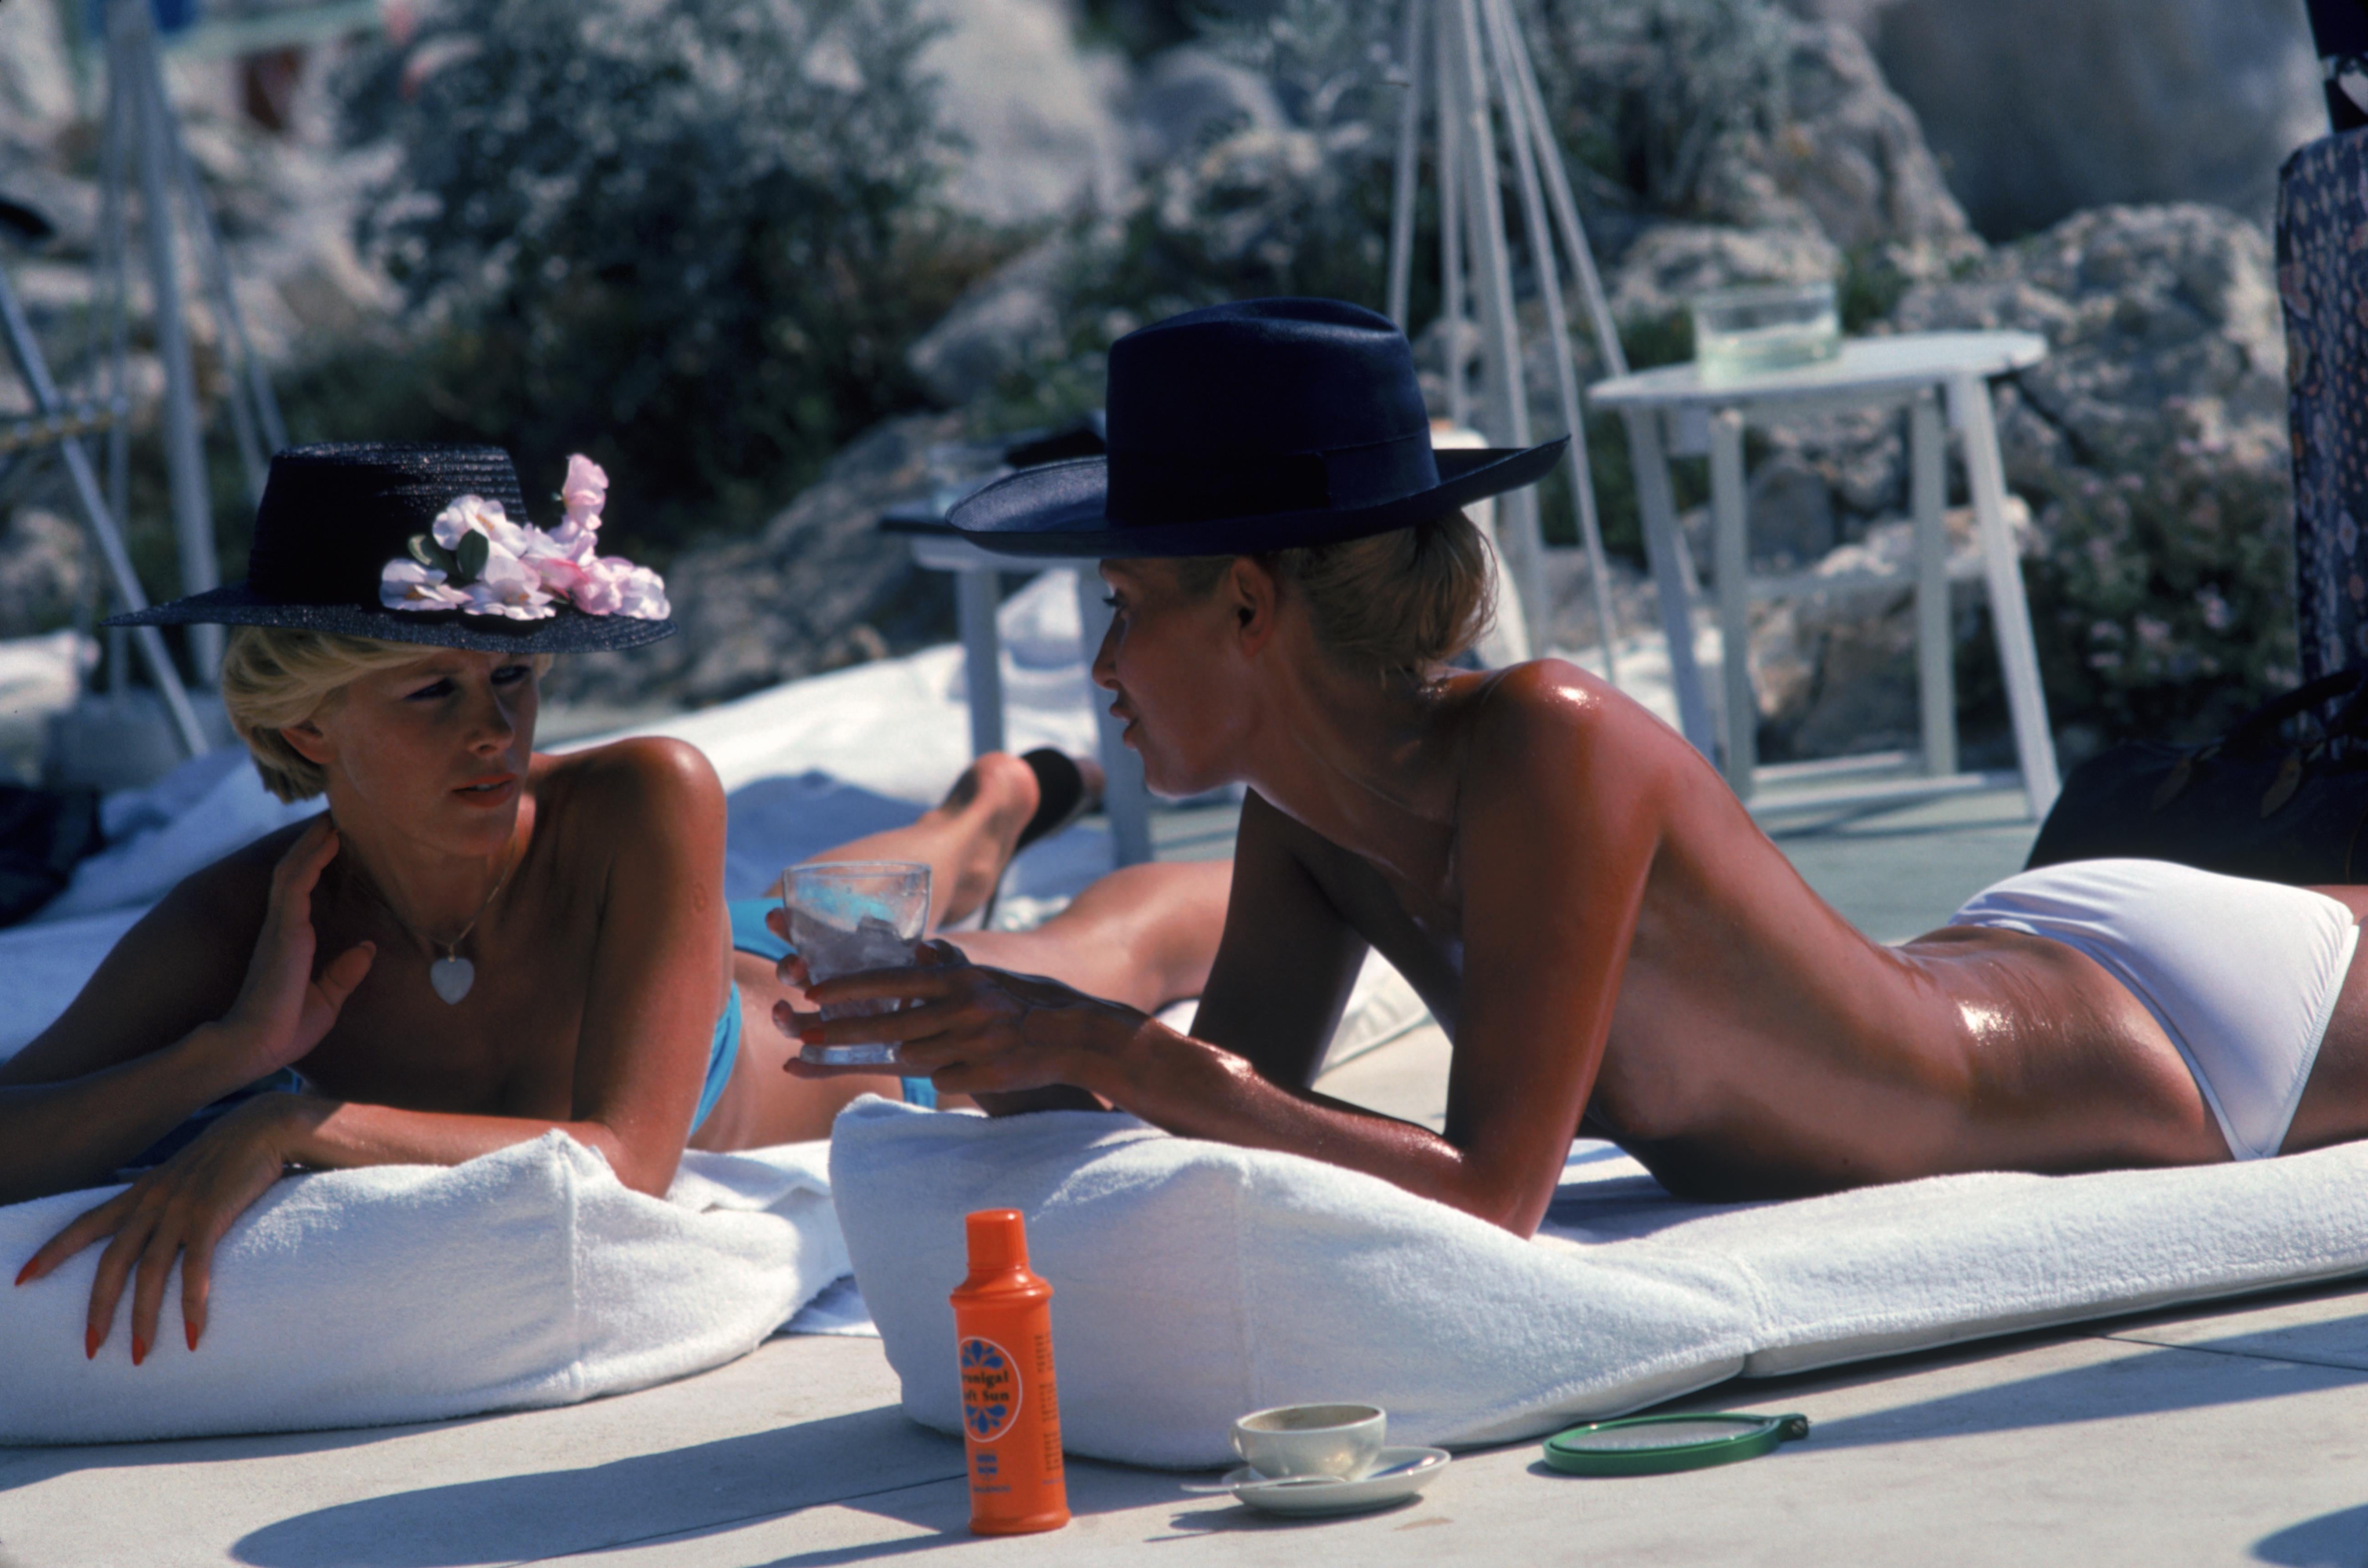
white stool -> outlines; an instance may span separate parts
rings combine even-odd
[[[1943,503],[1944,451],[1941,398],[1962,445],[2023,788],[2033,820],[2044,817],[2059,784],[2030,617],[2006,515],[2007,495],[1987,379],[2039,362],[2047,353],[2044,340],[2028,333],[1929,333],[1845,341],[1839,359],[1709,386],[1691,362],[1600,381],[1588,393],[1594,405],[1625,415],[1650,563],[1658,595],[1683,733],[1704,754],[1717,757],[1729,782],[1748,803],[1761,783],[1826,784],[1754,802],[1754,808],[1839,809],[1979,790],[1989,778],[1958,771]],[[1749,576],[1743,445],[1746,415],[1908,406],[1922,748],[1919,756],[1887,754],[1779,768],[1756,766],[1757,706],[1748,672],[1749,602],[1895,579],[1910,574],[1768,579]],[[1692,646],[1692,568],[1678,528],[1667,464],[1671,454],[1706,451],[1710,460],[1717,607],[1721,631],[1725,743],[1719,745]],[[1921,776],[1838,786],[1829,781],[1855,772],[1894,771],[1918,760]]]

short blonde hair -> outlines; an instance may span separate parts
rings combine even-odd
[[[282,801],[293,802],[324,794],[328,784],[325,770],[296,751],[280,732],[316,716],[359,677],[419,662],[436,652],[432,645],[360,638],[284,627],[243,625],[232,628],[221,671],[221,692],[233,726],[251,752],[265,786]],[[533,660],[538,675],[548,669],[552,656],[540,653]]]
[[[1350,669],[1421,677],[1471,647],[1489,624],[1494,613],[1495,571],[1488,540],[1463,512],[1455,511],[1406,528],[1328,545],[1290,549],[1258,557],[1304,597],[1321,646]],[[1214,590],[1234,556],[1175,561],[1179,586],[1194,598]]]

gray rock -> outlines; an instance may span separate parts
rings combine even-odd
[[[1112,104],[1125,86],[1122,62],[1081,49],[1076,39],[1074,8],[1063,0],[928,0],[923,11],[944,21],[947,29],[923,52],[922,68],[939,78],[942,117],[968,143],[948,191],[956,205],[994,223],[1024,223],[1064,215],[1083,206],[1115,207],[1128,188],[1126,134]]]
[[[1280,131],[1289,121],[1269,79],[1197,46],[1184,45],[1163,51],[1146,63],[1128,103],[1133,156],[1146,169],[1196,155],[1215,140],[1242,130]]]
[[[65,517],[40,506],[17,507],[0,537],[0,640],[37,635],[67,624],[94,585],[95,563],[82,528]]]
[[[73,117],[75,105],[59,6],[19,3],[0,6],[0,140],[12,133],[24,142],[44,142]]]
[[[1898,251],[1895,264],[1925,276],[1966,253],[1970,231],[1965,216],[1943,178],[1915,114],[1891,88],[1862,40],[1847,27],[1810,23],[1795,29],[1783,67],[1785,121],[1739,138],[1719,162],[1720,200],[1735,221],[1757,225],[1808,220],[1843,251],[1886,245]]]
[[[1843,259],[1839,248],[1819,231],[1810,226],[1759,230],[1672,222],[1648,229],[1631,244],[1606,282],[1610,305],[1617,320],[1662,316],[1683,309],[1690,297],[1708,290],[1750,282],[1800,282],[1831,279],[1840,273]]]
[[[1782,568],[1793,568],[1822,558],[1838,542],[1833,491],[1826,476],[1797,454],[1782,453],[1763,461],[1750,474],[1746,503],[1753,553]]]
[[[1913,747],[1920,744],[1914,591],[1904,585],[1850,588],[1754,606],[1750,653],[1764,760],[1776,761]],[[1948,565],[1955,637],[1964,642],[1982,626],[1982,562],[1970,506],[1943,514],[1951,548]],[[1912,523],[1900,520],[1877,525],[1860,540],[1830,551],[1813,569],[1818,576],[1914,569]],[[2028,554],[2039,547],[2029,507],[2014,499],[2008,518],[2021,550]]]
[[[2275,170],[2288,150],[2328,129],[2303,6],[2291,0],[1902,0],[1861,8],[1885,75],[1921,119],[1925,136],[1948,166],[1950,183],[1981,233],[1998,238],[2029,233],[2078,210],[2104,204],[2196,200],[2227,206],[2265,222],[2273,207]]]
[[[1918,287],[1902,298],[1890,321],[1900,331],[2005,327],[2034,331],[2049,339],[2050,358],[2016,377],[2001,401],[2001,430],[2012,484],[2040,495],[2066,494],[2083,472],[2139,472],[2203,426],[2223,432],[2245,450],[2229,461],[2284,464],[2284,349],[2269,242],[2258,229],[2229,211],[2192,204],[2085,211],[2017,245],[2000,249],[1964,278]]]
[[[665,573],[680,634],[647,648],[562,660],[545,686],[556,701],[625,709],[667,699],[697,707],[952,635],[951,592],[946,578],[914,568],[904,542],[876,528],[882,511],[938,482],[931,451],[959,437],[964,416],[956,414],[911,415],[882,422],[835,456],[822,476],[754,538],[724,540],[686,551]]]
[[[934,399],[953,407],[989,393],[1005,376],[1035,361],[1063,356],[1067,274],[1077,264],[1075,247],[1066,234],[1057,234],[1016,257],[968,290],[951,310],[907,349],[906,361]]]

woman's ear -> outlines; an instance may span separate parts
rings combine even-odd
[[[1221,590],[1224,594],[1246,654],[1256,654],[1275,634],[1281,585],[1273,571],[1266,563],[1247,556],[1235,558]]]
[[[313,720],[308,720],[282,727],[278,732],[284,742],[302,758],[319,767],[328,767],[334,754],[334,747],[324,733]]]

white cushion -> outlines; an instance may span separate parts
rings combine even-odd
[[[1067,1111],[992,1120],[860,1099],[836,1126],[831,1171],[850,1257],[913,1418],[949,1433],[961,1429],[949,1292],[964,1276],[962,1215],[977,1208],[1016,1207],[1026,1212],[1033,1265],[1050,1282],[1064,1440],[1073,1453],[1176,1468],[1231,1463],[1226,1430],[1237,1415],[1284,1402],[1356,1400],[1385,1407],[1395,1442],[1463,1445],[1511,1440],[1637,1408],[1734,1377],[1784,1373],[2002,1333],[2368,1270],[2368,1143],[2242,1165],[2056,1177],[1998,1174],[1943,1177],[1776,1205],[1680,1204],[1609,1145],[1577,1147],[1547,1232],[1531,1243],[1373,1178],[1300,1157],[1169,1137],[1129,1117]]]
[[[818,1142],[732,1155],[690,1153],[665,1200],[624,1188],[599,1156],[556,1131],[454,1167],[390,1165],[284,1179],[234,1224],[216,1255],[208,1330],[194,1354],[185,1345],[177,1272],[168,1287],[157,1344],[137,1369],[129,1361],[129,1298],[96,1361],[84,1358],[84,1320],[100,1247],[87,1249],[49,1278],[0,1294],[0,1443],[111,1441],[413,1422],[499,1409],[564,1404],[683,1376],[743,1356],[847,1267]],[[120,1189],[110,1187],[0,1208],[0,1264],[8,1275],[73,1217]]]

